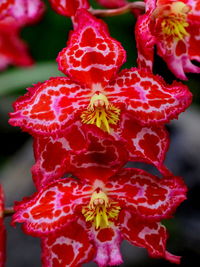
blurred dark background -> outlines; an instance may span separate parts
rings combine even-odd
[[[8,112],[12,111],[12,102],[19,96],[25,94],[25,88],[36,82],[45,80],[52,76],[63,75],[58,72],[55,59],[59,51],[65,46],[68,36],[69,31],[72,27],[70,20],[55,13],[45,0],[47,5],[47,9],[42,20],[37,24],[27,27],[22,30],[21,36],[28,44],[32,55],[35,60],[35,67],[23,69],[11,67],[0,74],[0,113],[1,117],[0,130],[0,181],[4,186],[7,206],[12,206],[15,200],[20,200],[25,196],[29,196],[35,190],[31,178],[30,169],[34,162],[32,150],[32,141],[30,136],[19,129],[8,125]],[[200,252],[200,146],[200,114],[199,110],[200,92],[200,84],[199,75],[191,74],[188,75],[189,81],[185,82],[190,88],[194,95],[193,104],[185,113],[180,116],[179,120],[168,125],[171,141],[170,148],[166,160],[166,165],[172,170],[175,175],[182,176],[189,188],[188,199],[178,209],[173,219],[164,222],[168,229],[170,234],[167,247],[170,252],[179,255],[183,255],[180,267],[198,267]],[[39,240],[23,234],[19,225],[15,228],[10,227],[10,218],[6,218],[6,222],[8,234],[7,255],[7,267],[32,267],[41,266],[40,259],[40,249]],[[128,68],[136,65],[136,49],[134,37],[134,31],[135,19],[132,14],[127,14],[119,16],[105,19],[108,24],[111,35],[122,43],[127,52],[127,61],[123,68]],[[173,266],[165,260],[150,259],[144,249],[134,247],[125,242],[122,244],[122,251],[124,258],[124,266],[144,267],[147,266],[160,266],[164,267]],[[154,72],[158,73],[164,77],[166,81],[170,83],[175,77],[168,71],[164,62],[156,56]],[[148,165],[134,164],[132,166],[144,168],[153,172],[156,171]],[[94,7],[99,7],[94,1],[90,1]],[[97,266],[92,263],[84,266]]]

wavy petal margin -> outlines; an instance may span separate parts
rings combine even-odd
[[[21,97],[13,104],[14,112],[10,113],[10,118],[9,123],[14,126],[20,126],[24,130],[34,135],[51,135],[57,133],[62,133],[66,128],[74,123],[74,115],[81,107],[86,108],[88,104],[88,99],[87,94],[91,93],[90,89],[84,90],[78,85],[66,77],[59,77],[53,78],[43,83],[36,84],[33,88],[29,88],[27,94]]]
[[[23,223],[23,229],[25,232],[34,236],[38,236],[47,235],[52,232],[63,229],[65,226],[74,221],[76,221],[77,217],[75,212],[75,208],[79,205],[84,203],[88,203],[90,198],[91,192],[90,193],[91,188],[87,185],[83,185],[72,178],[65,178],[49,184],[38,192],[28,199],[25,199],[14,206],[15,212],[13,216],[12,224],[15,224],[16,222]]]
[[[116,175],[110,179],[110,182],[105,186],[109,188],[109,196],[121,203],[120,206],[125,207],[131,212],[135,214],[139,218],[151,221],[159,221],[167,218],[171,218],[176,209],[186,198],[187,188],[183,181],[180,177],[165,177],[161,179],[140,169],[128,168],[129,169],[124,169]]]
[[[134,68],[128,70],[126,69],[121,72],[116,79],[116,80],[111,83],[105,89],[106,94],[109,96],[109,101],[118,104],[125,103],[125,107],[130,116],[141,125],[161,125],[162,123],[166,123],[173,119],[177,118],[180,113],[184,111],[191,103],[192,99],[192,95],[187,86],[184,85],[175,81],[172,85],[167,85],[163,79],[159,76],[146,71],[147,70],[141,70]]]

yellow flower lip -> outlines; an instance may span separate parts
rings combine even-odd
[[[109,199],[106,193],[101,190],[101,189],[97,188],[93,193],[90,200],[89,205],[82,208],[82,214],[84,215],[86,222],[90,222],[94,224],[95,229],[101,229],[109,227],[112,222],[112,221],[117,219],[121,208],[120,207],[117,202],[115,202],[109,201]]]
[[[113,105],[109,103],[108,98],[103,94],[99,92],[96,92],[91,98],[87,110],[83,111],[81,115],[82,122],[86,124],[93,124],[105,131],[109,133],[110,133],[110,124],[116,125],[118,123],[120,114],[120,109]]]

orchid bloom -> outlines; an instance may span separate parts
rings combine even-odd
[[[152,70],[154,51],[154,46],[156,45],[158,54],[166,62],[168,67],[178,79],[187,80],[185,73],[189,72],[196,73],[200,73],[200,68],[192,63],[191,60],[195,60],[200,61],[200,54],[199,50],[200,40],[200,8],[199,10],[200,0],[184,0],[180,1],[168,0],[146,0],[146,14],[139,17],[136,26],[136,38],[138,50],[138,63],[139,67],[145,68]]]
[[[3,17],[11,17],[17,20],[17,23],[23,25],[29,23],[34,22],[40,18],[44,10],[44,3],[40,0],[2,0],[0,4],[0,18]]]
[[[20,38],[19,35],[20,28],[18,24],[13,18],[9,17],[1,20],[0,21],[0,70],[4,70],[8,65],[25,66],[29,66],[33,64],[33,61],[29,54],[27,46]]]
[[[166,245],[167,233],[165,227],[160,224],[161,219],[170,218],[178,205],[185,199],[186,187],[180,177],[167,177],[160,179],[142,170],[136,169],[123,169],[117,174],[108,179],[103,180],[95,179],[96,180],[86,179],[86,184],[82,181],[71,178],[60,179],[44,187],[30,198],[16,204],[13,219],[13,223],[19,222],[23,224],[23,228],[26,233],[42,238],[43,256],[43,266],[47,267],[54,266],[59,263],[59,266],[80,266],[81,263],[87,262],[93,259],[99,266],[118,265],[122,263],[122,259],[119,246],[124,238],[134,245],[146,248],[151,257],[159,258],[162,257],[172,262],[179,263],[180,257],[175,256],[166,251]]]
[[[46,141],[52,143],[61,136],[65,138],[65,130],[69,127],[78,122],[84,125],[93,125],[108,133],[116,140],[124,140],[126,148],[130,155],[129,160],[136,160],[143,161],[154,164],[162,173],[164,169],[163,164],[164,157],[168,146],[168,140],[166,131],[163,125],[176,117],[187,108],[191,101],[191,94],[186,86],[176,82],[171,85],[167,85],[160,77],[144,71],[133,68],[123,70],[117,76],[117,72],[125,60],[126,54],[120,43],[110,37],[106,26],[101,20],[97,19],[83,9],[78,11],[75,18],[78,23],[76,29],[71,34],[67,47],[62,50],[57,59],[61,71],[65,73],[68,77],[62,77],[52,78],[44,83],[40,83],[29,89],[28,93],[15,102],[14,107],[14,112],[10,114],[10,123],[15,126],[19,126],[24,130],[29,132],[35,137],[51,137]]]
[[[3,267],[5,263],[5,245],[6,247],[5,240],[5,228],[3,222],[4,203],[4,198],[2,186],[0,184],[0,267]]]

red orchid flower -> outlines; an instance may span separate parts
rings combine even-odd
[[[83,8],[88,9],[90,6],[88,1],[86,0],[49,0],[53,9],[58,13],[64,16],[73,17],[78,9]]]
[[[0,70],[4,70],[9,65],[24,66],[28,66],[33,64],[33,61],[29,54],[27,46],[20,38],[19,35],[20,29],[20,25],[13,18],[9,17],[1,20],[0,21]]]
[[[67,47],[62,50],[57,58],[60,70],[65,73],[69,77],[62,77],[52,78],[44,83],[40,83],[31,88],[25,96],[18,99],[14,105],[14,112],[10,114],[11,118],[10,123],[15,126],[20,126],[23,130],[27,131],[37,137],[52,137],[46,141],[53,143],[60,135],[65,136],[65,130],[76,122],[80,122],[83,126],[87,124],[96,126],[102,130],[109,133],[116,140],[124,140],[130,155],[130,160],[141,160],[156,165],[162,173],[164,168],[162,163],[168,145],[167,134],[163,128],[163,124],[177,117],[179,113],[183,112],[191,102],[191,94],[185,85],[175,82],[171,85],[167,85],[160,77],[144,71],[133,68],[128,70],[123,70],[117,76],[117,72],[125,60],[126,54],[120,43],[110,37],[106,26],[101,20],[97,19],[83,9],[77,12],[76,19],[78,21],[77,28],[71,33],[69,42]]]
[[[40,18],[44,10],[44,3],[40,0],[2,0],[0,4],[0,18],[4,17],[8,17],[10,16],[17,20],[17,23],[23,25],[25,24],[34,22]]]
[[[5,234],[5,228],[3,222],[4,203],[4,198],[2,186],[0,184],[0,267],[4,267],[5,261],[5,248],[6,246],[5,241],[6,237],[5,239],[6,232]]]
[[[122,263],[122,259],[119,247],[122,240],[125,239],[134,245],[146,248],[151,257],[159,258],[162,257],[172,262],[179,263],[180,257],[175,256],[166,251],[166,245],[167,233],[165,227],[160,224],[161,219],[170,218],[178,205],[185,199],[186,187],[181,179],[177,177],[167,177],[160,179],[142,170],[136,169],[124,169],[117,174],[106,181],[96,180],[89,184],[73,178],[69,178],[61,179],[49,184],[30,198],[16,204],[13,219],[13,223],[19,222],[23,223],[23,228],[26,233],[42,238],[43,254],[43,266],[47,267],[54,266],[59,262],[59,266],[80,266],[81,263],[87,262],[93,259],[99,266],[118,265]]]
[[[196,73],[200,73],[200,68],[193,64],[190,60],[195,60],[200,61],[200,54],[199,50],[200,40],[200,0],[193,1],[187,0],[176,1],[172,0],[146,0],[146,14],[139,17],[136,26],[136,37],[138,52],[138,63],[139,67],[145,68],[152,70],[154,54],[154,47],[156,44],[158,55],[164,59],[167,64],[169,69],[173,72],[176,77],[183,80],[187,80],[185,73],[189,72]]]

